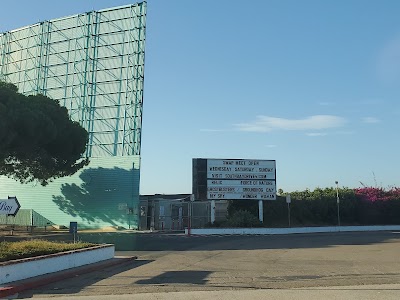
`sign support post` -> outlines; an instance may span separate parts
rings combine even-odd
[[[287,194],[286,196],[286,200],[288,208],[288,227],[291,227],[291,220],[290,207],[291,199],[290,194]]]
[[[211,200],[211,224],[214,224],[215,222],[215,216],[216,204],[215,200]]]
[[[258,202],[259,206],[259,221],[262,222],[263,222],[263,200],[259,200]]]
[[[72,233],[73,235],[73,239],[75,245],[76,242],[77,229],[78,225],[77,227],[77,222],[70,222],[69,233]]]

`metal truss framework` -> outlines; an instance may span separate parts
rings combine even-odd
[[[40,93],[57,100],[68,109],[71,119],[80,123],[89,133],[86,157],[140,155],[143,92],[144,70],[146,2],[132,5],[85,13],[69,17],[47,21],[0,34],[0,80],[15,83],[23,94],[35,94]]]

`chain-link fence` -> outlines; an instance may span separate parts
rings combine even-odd
[[[178,231],[184,230],[184,229],[189,227],[194,228],[203,228],[207,226],[211,223],[211,204],[208,200],[203,202],[197,201],[183,201],[179,199],[175,200],[154,200],[141,203],[140,212],[140,224],[139,228],[142,230]],[[215,214],[216,220],[222,219],[226,218],[226,210],[227,204],[224,203],[217,206]]]

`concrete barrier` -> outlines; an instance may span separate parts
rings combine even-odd
[[[3,284],[51,273],[73,268],[114,258],[115,250],[114,245],[102,245],[88,248],[80,249],[42,256],[15,260],[0,263],[0,284]]]
[[[318,233],[341,232],[354,232],[361,231],[359,232],[370,231],[381,231],[400,230],[400,225],[379,225],[375,226],[347,226],[315,227],[306,227],[284,228],[211,228],[195,229],[191,228],[190,233],[192,235],[271,235],[288,234],[311,233]],[[188,228],[185,229],[185,234],[188,234]]]

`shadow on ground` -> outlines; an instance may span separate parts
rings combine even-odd
[[[154,285],[163,284],[188,284],[205,285],[207,282],[206,278],[213,272],[207,271],[197,271],[185,270],[183,271],[168,271],[156,276],[149,279],[141,280],[137,281],[136,284],[146,284]]]
[[[69,279],[53,283],[46,285],[41,288],[34,289],[20,293],[18,298],[31,298],[34,296],[42,295],[46,294],[46,291],[51,291],[51,294],[75,294],[92,285],[93,285],[102,280],[124,272],[141,266],[152,262],[152,260],[132,260],[125,264],[104,268],[97,271],[89,272],[90,276],[84,275],[79,276],[79,275]]]
[[[363,245],[395,241],[400,243],[400,234],[389,232],[370,232],[310,234],[276,235],[252,236],[194,236],[188,237],[182,234],[156,234],[120,233],[116,232],[114,233],[102,233],[80,234],[79,238],[83,241],[98,243],[108,243],[115,244],[117,251],[184,251],[189,250],[193,251],[216,250],[245,250],[268,249],[285,249],[308,248],[322,248],[340,245]]]

